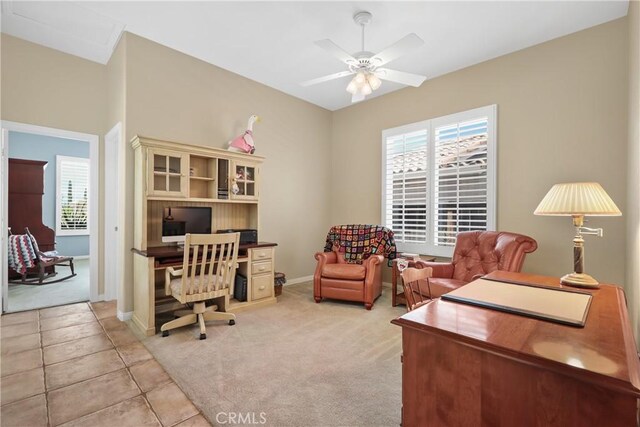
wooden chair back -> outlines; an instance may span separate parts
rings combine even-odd
[[[42,261],[41,258],[41,253],[39,249],[39,244],[38,246],[37,241],[35,238],[30,232],[28,228],[29,227],[25,227],[25,234],[28,235],[31,240],[34,247],[35,259],[37,264],[38,264]]]
[[[239,246],[240,233],[224,233],[220,234],[186,234],[183,264],[181,294],[183,300],[194,300],[211,298],[229,293],[229,287],[234,284]]]
[[[407,311],[410,311],[432,300],[429,279],[432,275],[432,268],[430,267],[420,269],[411,267],[402,271],[401,275],[403,282],[404,293],[407,305]],[[428,298],[425,298],[424,292],[424,288],[420,288],[420,281],[425,282],[428,292]]]

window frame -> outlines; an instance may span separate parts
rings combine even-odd
[[[435,132],[437,128],[456,123],[471,121],[483,117],[487,117],[487,215],[486,220],[487,230],[495,230],[497,223],[497,151],[498,147],[497,128],[497,104],[486,106],[388,129],[382,130],[381,161],[382,166],[381,189],[381,223],[387,226],[386,219],[387,213],[386,209],[387,197],[386,191],[387,165],[387,139],[419,131],[427,131],[427,181],[428,196],[425,201],[427,230],[426,235],[426,242],[416,243],[396,242],[399,251],[444,257],[452,257],[454,247],[435,245],[434,238],[435,174]]]
[[[81,236],[90,235],[91,225],[90,207],[92,202],[90,189],[91,185],[91,163],[89,158],[70,156],[56,155],[56,198],[55,211],[56,233],[57,236]],[[64,161],[70,162],[85,163],[88,169],[87,178],[87,204],[86,208],[87,216],[87,222],[86,229],[82,230],[70,230],[62,229],[61,223],[62,205],[62,195],[64,190],[61,187],[62,174],[61,171],[61,166]]]

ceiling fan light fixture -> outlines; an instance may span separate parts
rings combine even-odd
[[[369,74],[367,78],[368,83],[371,87],[371,89],[375,91],[376,90],[380,87],[382,82],[381,81],[375,74]]]
[[[371,86],[367,83],[366,82],[361,86],[360,91],[360,93],[365,96],[370,95],[372,92],[373,91]]]
[[[355,84],[361,85],[365,83],[366,81],[366,77],[364,73],[362,72],[358,72],[354,78],[353,80],[357,83]]]
[[[352,94],[352,95],[357,93],[359,89],[359,86],[355,83],[355,79],[356,78],[352,79],[346,88],[346,91]]]

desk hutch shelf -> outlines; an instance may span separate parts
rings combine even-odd
[[[259,206],[260,165],[265,161],[263,157],[232,152],[220,149],[172,142],[136,136],[130,141],[134,150],[135,174],[134,205],[134,304],[133,323],[148,335],[153,335],[160,323],[156,317],[183,307],[172,297],[164,294],[164,272],[168,266],[181,266],[183,254],[176,246],[162,242],[162,223],[165,207],[212,207],[212,231],[230,229],[257,229],[260,236]],[[275,303],[273,284],[275,249],[276,244],[263,242],[250,245],[241,245],[238,260],[238,272],[247,278],[247,301],[241,302],[232,297],[227,311],[236,312],[245,309]]]

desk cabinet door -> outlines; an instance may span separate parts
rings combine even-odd
[[[188,191],[188,175],[186,172],[188,168],[188,155],[184,153],[167,150],[149,149],[147,158],[148,166],[148,175],[147,194],[151,196],[187,197]]]
[[[234,161],[231,170],[231,180],[232,184],[231,193],[231,198],[239,200],[258,200],[259,193],[258,189],[259,179],[259,169],[256,164]]]

